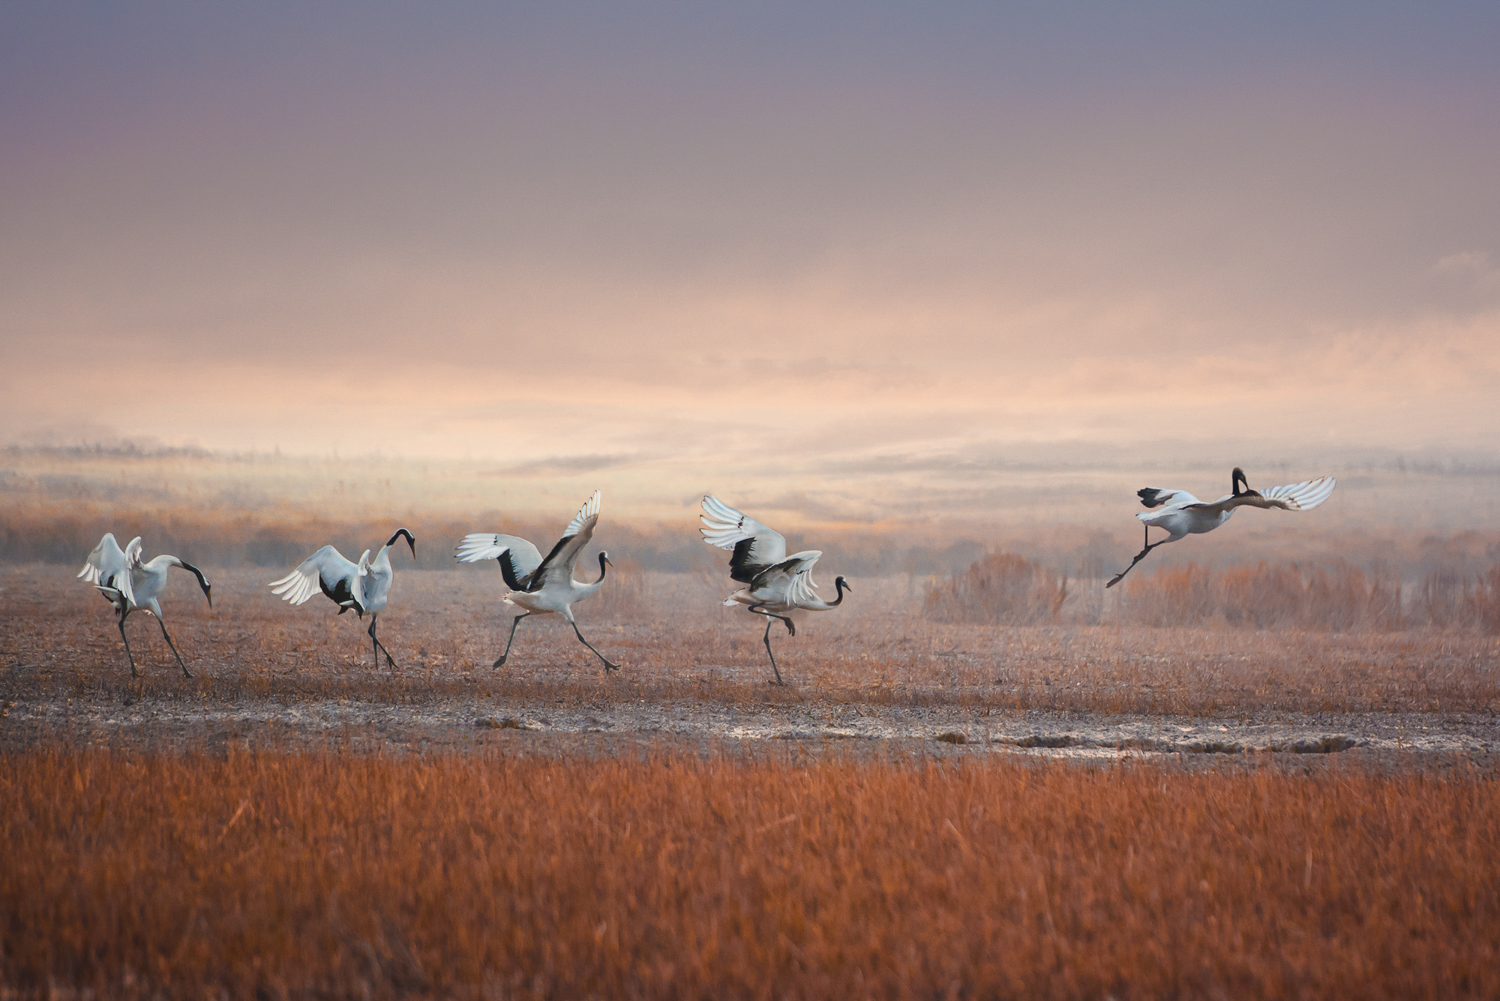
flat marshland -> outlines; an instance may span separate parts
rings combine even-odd
[[[624,669],[608,677],[562,622],[524,621],[505,669],[491,668],[510,622],[495,567],[413,571],[398,565],[391,606],[379,628],[399,667],[374,666],[363,623],[321,599],[290,609],[265,587],[285,570],[211,568],[213,609],[183,573],[164,599],[170,630],[195,676],[183,678],[151,619],[135,615],[128,626],[142,677],[131,679],[108,605],[69,568],[34,564],[0,568],[0,807],[0,994],[14,996],[848,997],[1493,996],[1500,992],[1499,640],[1485,628],[1486,593],[1467,584],[1444,597],[1454,623],[1392,611],[1380,580],[1298,578],[1326,607],[1285,600],[1291,577],[1272,569],[1260,601],[1240,578],[1167,569],[1125,589],[1041,580],[1010,624],[981,621],[918,577],[861,578],[845,607],[772,632],[787,688],[770,686],[760,619],[722,605],[724,575],[647,573],[627,565],[578,614],[585,635]],[[1225,618],[1224,592],[1271,620]]]

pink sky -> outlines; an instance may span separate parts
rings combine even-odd
[[[821,469],[868,470],[873,492],[887,470],[1041,455],[1062,465],[1104,455],[1149,464],[1291,458],[1310,467],[1372,452],[1500,455],[1500,87],[1498,15],[1466,7],[1359,8],[1357,17],[1290,7],[1093,9],[887,6],[723,7],[386,8],[369,6],[120,9],[51,6],[0,11],[0,443],[144,437],[217,449],[434,457],[619,469],[673,491],[704,479],[814,485]]]

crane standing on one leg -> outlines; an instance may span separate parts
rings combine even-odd
[[[823,551],[809,550],[787,557],[785,537],[710,495],[703,498],[702,535],[707,543],[733,551],[730,562],[731,578],[749,585],[732,593],[724,602],[725,606],[746,605],[751,613],[766,616],[766,629],[763,639],[778,685],[784,685],[768,638],[773,620],[781,620],[794,637],[797,630],[788,613],[799,610],[824,611],[840,605],[849,587],[843,575],[835,578],[836,600],[828,602],[817,596],[811,572]]]

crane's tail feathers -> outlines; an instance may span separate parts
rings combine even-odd
[[[1337,481],[1332,477],[1325,477],[1289,485],[1272,487],[1263,492],[1262,496],[1267,500],[1281,502],[1288,510],[1299,511],[1311,510],[1328,500],[1332,495]]]
[[[303,573],[300,569],[293,571],[285,577],[269,584],[275,594],[294,605],[300,605],[308,600],[319,591],[316,575]]]

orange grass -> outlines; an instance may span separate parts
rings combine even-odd
[[[806,997],[1476,997],[1500,994],[1500,802],[1494,781],[1468,773],[1401,777],[1332,770],[1313,778],[1268,770],[1202,775],[1143,765],[1096,768],[972,759],[957,763],[665,756],[542,760],[480,755],[392,759],[331,753],[142,756],[52,748],[1,757],[0,983],[29,997],[76,989],[113,997],[183,996]]]

